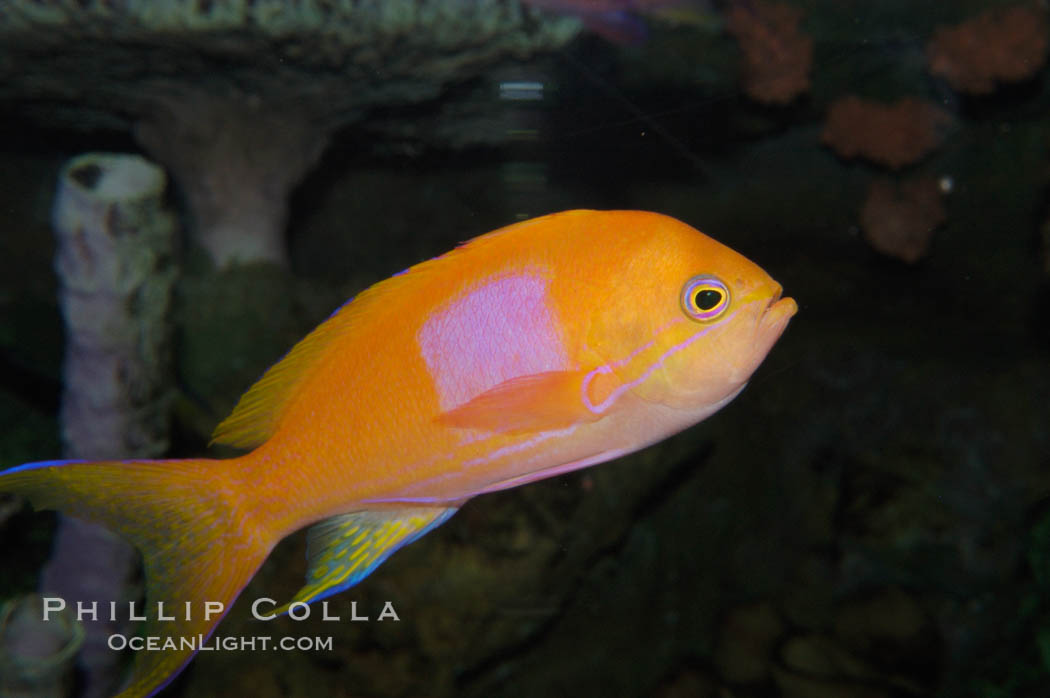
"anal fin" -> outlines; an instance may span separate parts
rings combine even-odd
[[[306,583],[288,603],[275,610],[275,614],[285,613],[293,602],[309,603],[325,598],[356,585],[398,549],[416,540],[441,524],[457,511],[457,507],[415,507],[398,509],[364,510],[336,516],[315,525],[308,532],[308,567]]]

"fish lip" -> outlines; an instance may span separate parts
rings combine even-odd
[[[782,293],[782,287],[778,284],[770,298],[767,302],[766,308],[763,310],[766,312],[775,304],[781,299]]]
[[[774,326],[778,324],[786,325],[787,321],[798,311],[797,303],[791,297],[782,297],[783,288],[779,283],[773,282],[774,285],[765,307],[762,311],[762,324],[769,326]]]
[[[771,324],[780,321],[785,322],[798,312],[798,307],[797,303],[793,298],[789,297],[781,298],[778,291],[769,301],[763,315],[765,322]]]

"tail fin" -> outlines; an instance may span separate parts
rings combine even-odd
[[[268,555],[278,538],[251,518],[251,509],[240,505],[240,494],[229,479],[231,461],[191,460],[98,462],[56,461],[26,464],[0,474],[0,491],[26,496],[37,509],[55,509],[102,524],[125,537],[142,552],[146,577],[145,636],[172,637],[174,648],[136,652],[131,679],[118,698],[134,698],[151,695],[169,683],[199,649],[199,640],[209,637],[229,607]],[[222,602],[223,610],[206,618],[206,602]],[[158,602],[164,602],[164,615],[174,616],[176,621],[158,621]],[[192,646],[182,639],[198,638]],[[193,619],[185,621],[187,607]]]

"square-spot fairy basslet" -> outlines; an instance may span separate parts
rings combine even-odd
[[[736,396],[784,330],[798,305],[781,294],[781,286],[751,261],[678,220],[646,211],[580,211],[538,217],[491,232],[367,289],[302,340],[252,387],[214,434],[214,441],[252,450],[241,457],[222,460],[49,461],[18,466],[0,475],[0,490],[25,496],[38,508],[54,508],[101,523],[128,538],[143,554],[147,584],[147,635],[159,634],[156,607],[221,601],[228,608],[280,539],[310,525],[307,582],[291,601],[312,602],[355,585],[395,551],[441,524],[470,498],[607,461],[660,440],[708,417]],[[193,656],[192,648],[137,653],[124,697],[150,695],[166,685]],[[166,634],[210,636],[222,616],[199,615],[164,624]]]

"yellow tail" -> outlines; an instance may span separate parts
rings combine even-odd
[[[169,683],[196,653],[182,638],[207,638],[275,545],[277,536],[252,517],[253,508],[241,504],[242,489],[234,486],[229,477],[238,459],[223,461],[195,459],[177,460],[100,462],[54,461],[26,464],[0,474],[0,490],[27,497],[36,509],[54,509],[104,525],[125,537],[142,552],[146,578],[145,637],[172,637],[175,649],[136,652],[131,678],[118,698],[135,698],[151,695]],[[205,618],[208,602],[222,602],[223,610]],[[158,603],[162,600],[165,615],[174,615],[177,621],[158,621]],[[185,621],[186,602],[190,602],[192,620]]]

